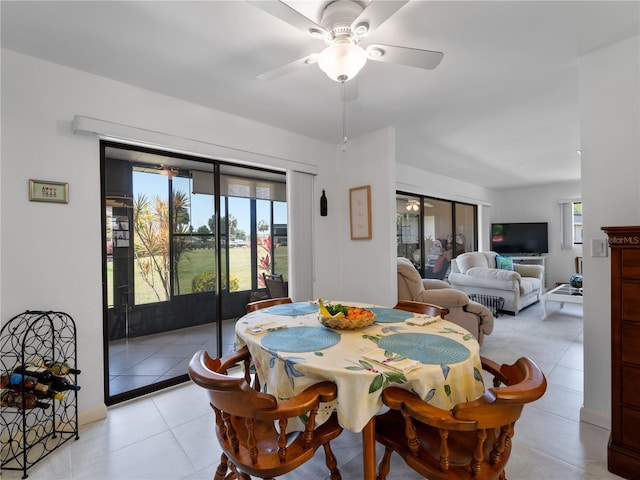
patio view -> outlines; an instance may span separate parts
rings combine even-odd
[[[241,316],[252,293],[264,290],[262,273],[279,273],[287,282],[288,260],[285,176],[280,173],[205,162],[201,159],[174,157],[165,152],[132,150],[104,142],[106,188],[104,226],[105,257],[104,262],[106,327],[107,333],[107,397],[113,403],[185,380],[187,359],[204,344],[213,354],[223,348],[223,323]]]

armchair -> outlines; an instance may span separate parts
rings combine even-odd
[[[524,308],[540,300],[543,294],[544,276],[544,267],[537,265],[513,264],[514,270],[504,270],[496,268],[496,252],[468,252],[460,255],[452,261],[450,274],[448,279],[453,287],[468,294],[479,294],[502,297],[505,301],[503,311],[514,315]]]
[[[453,289],[446,281],[434,279],[422,279],[412,263],[407,258],[397,257],[398,301],[407,300],[437,305],[448,310],[445,319],[464,328],[474,335],[481,345],[485,336],[492,332],[494,319],[492,313],[484,306],[476,302],[471,301],[466,293]]]

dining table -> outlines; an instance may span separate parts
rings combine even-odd
[[[319,424],[335,412],[341,427],[362,434],[364,480],[375,480],[375,416],[385,408],[382,402],[382,391],[389,385],[405,388],[432,405],[449,410],[458,403],[475,400],[485,392],[478,342],[473,335],[461,327],[443,319],[372,304],[347,301],[334,301],[330,303],[365,308],[375,313],[375,322],[362,328],[350,329],[328,328],[319,322],[319,304],[311,301],[276,305],[249,313],[239,319],[235,327],[235,348],[248,347],[263,391],[275,396],[278,401],[289,399],[315,383],[332,380],[337,386],[337,399],[320,407],[316,418]],[[290,423],[289,429],[302,429],[302,424]]]

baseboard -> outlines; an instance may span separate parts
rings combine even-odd
[[[106,405],[102,404],[93,408],[79,412],[78,417],[78,421],[79,425],[83,425],[106,418],[107,416],[107,409]]]
[[[580,420],[587,423],[603,428],[607,430],[611,430],[611,419],[610,415],[605,415],[599,412],[588,409],[582,406],[580,412]]]

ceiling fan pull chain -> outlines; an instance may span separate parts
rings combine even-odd
[[[341,148],[343,152],[346,151],[347,147],[348,138],[347,137],[346,124],[347,122],[346,109],[345,82],[343,80],[341,83],[342,94],[342,98],[343,130],[343,135],[342,146]]]

